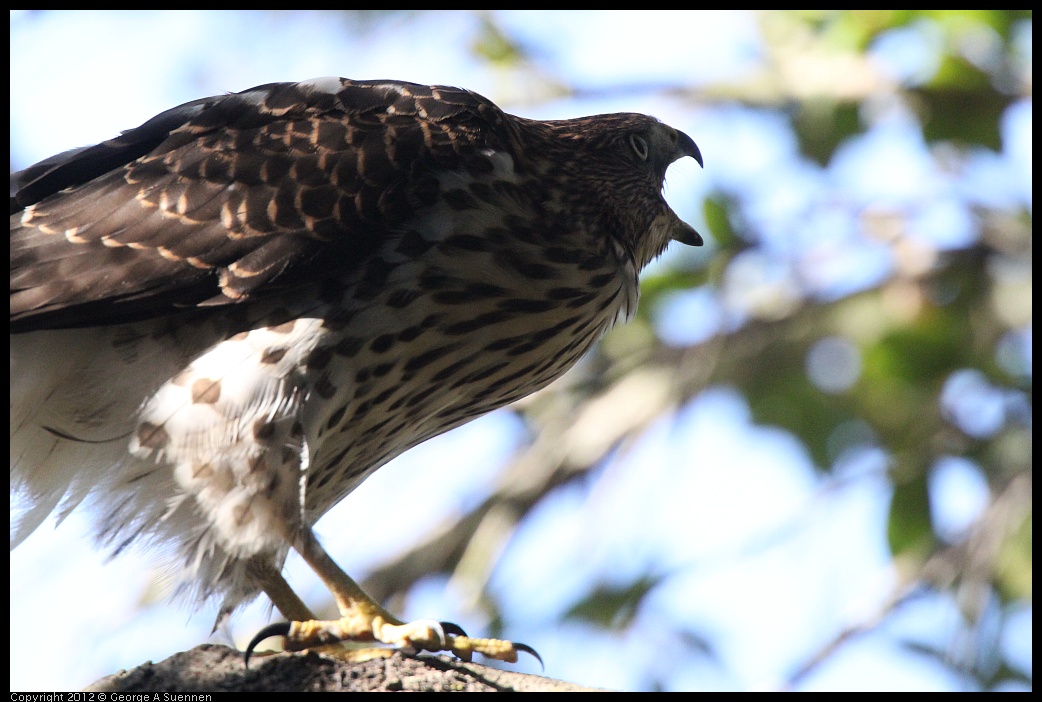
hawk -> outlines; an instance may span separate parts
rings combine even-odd
[[[507,114],[477,93],[452,87],[325,78],[297,83],[275,83],[182,104],[109,141],[54,156],[11,176],[11,478],[26,507],[12,531],[12,548],[60,504],[66,512],[88,497],[97,507],[97,535],[117,552],[135,540],[167,546],[180,559],[181,573],[196,598],[220,597],[222,615],[263,593],[291,623],[271,626],[257,637],[281,633],[292,650],[345,639],[514,661],[523,644],[466,637],[459,628],[434,621],[401,622],[370,598],[327,555],[311,530],[316,521],[378,468],[415,445],[544,387],[569,369],[615,322],[635,312],[639,272],[672,241],[699,246],[702,238],[670,209],[661,194],[667,166],[684,156],[703,162],[691,137],[646,115],[625,113],[540,122]],[[319,622],[280,574],[289,549],[295,549],[330,589],[342,615],[338,621]]]

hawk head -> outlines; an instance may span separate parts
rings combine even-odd
[[[694,246],[703,245],[702,237],[674,213],[662,196],[667,167],[682,157],[692,157],[702,166],[701,153],[692,138],[650,116],[634,113],[616,113],[566,120],[541,122],[517,119],[534,134],[532,140],[545,139],[544,145],[524,149],[539,165],[549,166],[547,177],[558,179],[565,207],[573,211],[587,209],[599,230],[632,255],[638,271],[663,251],[671,240]]]

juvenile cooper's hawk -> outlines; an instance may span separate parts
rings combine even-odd
[[[137,538],[173,546],[199,598],[221,597],[225,613],[263,592],[293,624],[278,629],[292,649],[343,638],[515,660],[518,648],[509,642],[466,637],[433,621],[402,623],[365,595],[322,549],[311,530],[316,521],[381,465],[419,443],[540,389],[569,369],[616,320],[634,313],[639,271],[673,240],[698,246],[701,237],[677,217],[660,195],[667,166],[683,156],[702,159],[692,138],[648,116],[627,113],[537,122],[506,114],[478,94],[450,87],[327,78],[294,84],[280,83],[183,104],[105,143],[56,156],[11,176],[11,484],[31,505],[11,534],[14,546],[62,502],[68,510],[90,495],[99,508],[98,535],[118,551]],[[319,623],[280,575],[289,548],[296,549],[333,592],[343,619]]]

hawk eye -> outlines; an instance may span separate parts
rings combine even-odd
[[[644,138],[638,135],[631,135],[629,138],[630,144],[637,156],[642,160],[647,160],[649,153],[649,148],[647,143]]]

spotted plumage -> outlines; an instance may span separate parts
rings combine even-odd
[[[690,137],[642,114],[615,114],[560,121],[532,121],[507,114],[479,95],[455,88],[332,78],[271,85],[183,104],[103,144],[64,153],[11,176],[11,483],[28,505],[12,534],[16,544],[59,504],[69,510],[88,497],[98,505],[98,535],[117,549],[138,540],[172,544],[198,597],[220,596],[226,611],[264,591],[289,618],[307,613],[278,575],[289,548],[296,548],[327,582],[338,580],[310,532],[315,521],[379,467],[416,444],[542,388],[570,368],[612,324],[634,312],[639,271],[672,240],[699,245],[700,237],[671,211],[660,194],[666,169],[676,158],[701,156]],[[338,589],[342,612],[361,597]]]

